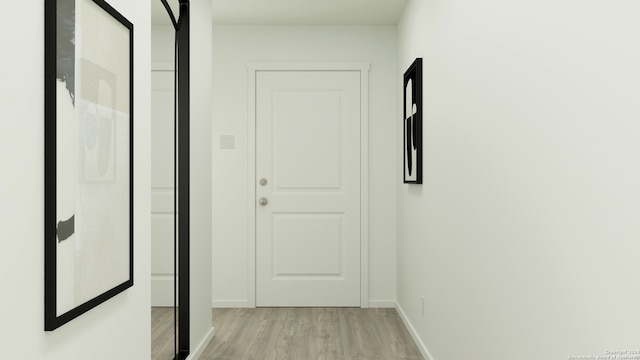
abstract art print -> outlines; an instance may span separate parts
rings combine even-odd
[[[422,184],[422,58],[417,58],[404,74],[404,86],[403,137],[404,141],[403,143],[404,165],[403,174],[404,183],[417,184]]]
[[[103,0],[45,0],[45,222],[44,226],[45,256],[45,330],[52,331],[125,290],[133,285],[133,24]]]

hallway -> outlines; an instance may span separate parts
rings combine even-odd
[[[395,309],[323,308],[229,308],[225,309],[213,309],[212,316],[216,331],[215,337],[202,354],[201,360],[239,360],[243,359],[278,360],[290,359],[301,360],[324,359],[328,360],[353,359],[376,360],[423,360],[420,352],[411,338]],[[152,314],[152,360],[163,360],[168,358],[166,353],[172,340],[167,331],[172,329],[172,317],[167,315],[173,311],[168,308],[154,308]]]
[[[304,360],[321,359],[332,360],[351,359],[382,360],[422,360],[423,358],[410,336],[395,309],[324,308],[243,308],[241,309],[213,309],[213,316],[216,335],[201,357],[202,360],[239,360],[243,359],[278,360]]]
[[[553,0],[529,2],[501,0],[329,0],[318,2],[299,0],[188,0],[190,16],[190,171],[190,195],[189,254],[189,299],[179,303],[189,310],[187,331],[181,332],[192,359],[419,359],[411,340],[427,360],[535,360],[608,357],[640,353],[640,260],[640,161],[640,43],[640,0]],[[46,194],[59,183],[45,176],[45,169],[59,164],[45,148],[51,141],[74,150],[63,156],[76,158],[75,170],[60,168],[59,173],[88,186],[110,187],[114,183],[97,179],[83,170],[104,163],[92,149],[101,121],[100,81],[85,76],[92,89],[92,112],[72,111],[83,116],[66,141],[57,137],[57,124],[50,120],[59,98],[45,95],[45,85],[57,64],[43,55],[57,48],[56,32],[44,30],[55,21],[44,14],[58,3],[91,3],[95,0],[13,1],[1,31],[7,54],[1,61],[0,142],[2,157],[1,215],[4,242],[0,257],[3,318],[3,358],[49,360],[150,360],[152,271],[159,258],[152,244],[159,236],[172,230],[151,225],[169,214],[152,217],[152,204],[173,208],[173,194],[167,190],[160,205],[152,194],[152,160],[167,161],[154,153],[152,72],[173,69],[173,25],[155,23],[150,8],[160,0],[104,0],[134,25],[129,75],[118,81],[133,87],[109,99],[129,98],[132,109],[130,145],[110,147],[119,137],[105,129],[109,159],[129,147],[133,155],[130,188],[131,269],[134,285],[53,331],[45,331],[45,307],[57,310],[59,301],[44,301],[59,270],[44,271],[58,256],[47,256],[45,249],[58,248],[58,219],[47,216]],[[256,309],[255,209],[259,204],[260,175],[255,174],[254,92],[250,91],[251,67],[275,63],[369,63],[367,122],[367,173],[359,173],[370,185],[361,192],[370,224],[361,227],[361,270],[361,305],[372,309]],[[404,101],[403,74],[417,58],[423,59],[423,185],[403,183],[404,111],[414,106]],[[83,74],[84,49],[108,49],[108,42],[89,41],[73,55],[74,73]],[[67,276],[60,279],[75,286],[82,277],[74,246]],[[74,191],[74,203],[87,198],[82,191]],[[94,220],[103,225],[117,211]],[[234,8],[250,13],[242,19],[234,15]],[[397,11],[386,10],[381,4],[397,5]],[[79,132],[82,124],[91,126],[91,132]]]

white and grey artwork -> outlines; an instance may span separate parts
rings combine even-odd
[[[45,169],[45,182],[55,184],[55,188],[45,188],[45,330],[52,330],[71,320],[132,285],[133,234],[132,226],[132,38],[133,25],[103,0],[53,0],[45,5],[47,32],[55,30],[55,38],[45,36],[45,146],[49,155]],[[55,62],[55,69],[47,64]]]
[[[422,184],[422,58],[417,58],[405,73],[404,79],[403,144],[404,164],[403,175],[404,183]]]

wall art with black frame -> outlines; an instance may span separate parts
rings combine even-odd
[[[133,25],[116,10],[103,0],[45,0],[45,222],[44,226],[45,256],[45,329],[50,332],[122,292],[133,284]]]
[[[403,173],[404,183],[417,184],[422,184],[422,134],[423,136],[422,123],[422,58],[417,58],[411,65],[404,74],[404,83],[403,140],[403,156],[404,160]]]

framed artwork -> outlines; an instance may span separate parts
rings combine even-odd
[[[45,331],[52,331],[125,290],[133,285],[133,24],[103,0],[45,0],[45,222],[44,226],[45,256]]]
[[[404,83],[403,140],[403,151],[404,157],[403,175],[404,183],[415,184],[422,184],[422,58],[417,58],[411,65],[404,74]]]

